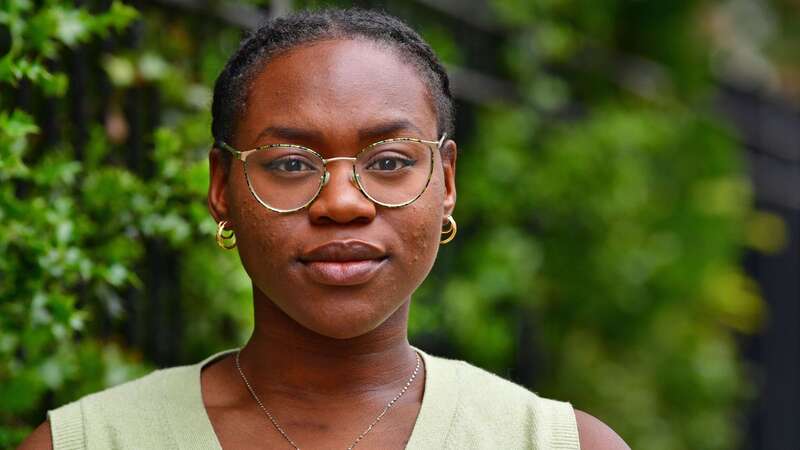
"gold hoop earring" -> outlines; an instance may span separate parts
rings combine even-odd
[[[216,238],[217,244],[222,248],[228,250],[233,249],[237,244],[235,235],[234,231],[229,229],[227,231],[225,228],[229,222],[224,220],[218,223]]]
[[[457,227],[456,222],[452,216],[453,215],[448,215],[447,217],[450,227],[446,230],[444,230],[440,233],[443,235],[448,235],[441,240],[440,239],[440,243],[443,244],[449,243],[451,241],[455,238],[457,231]]]

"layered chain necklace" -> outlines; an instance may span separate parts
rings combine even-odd
[[[421,364],[421,359],[418,352],[415,351],[416,361],[416,366],[412,374],[404,386],[394,398],[386,404],[378,416],[372,422],[355,440],[346,450],[353,450],[359,442],[365,437],[404,394],[408,389],[415,379],[419,371]],[[279,424],[275,418],[264,405],[242,371],[239,360],[240,350],[236,352],[235,362],[237,369],[248,390],[258,405],[276,429],[291,446],[296,450],[300,450],[300,448],[287,434]]]

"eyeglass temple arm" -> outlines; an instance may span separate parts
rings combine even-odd
[[[442,134],[442,135],[438,142],[437,141],[438,148],[441,148],[447,136],[447,134],[446,132]]]
[[[237,150],[228,144],[223,141],[216,141],[215,146],[219,148],[223,149],[231,153],[238,159],[242,159],[243,152]]]

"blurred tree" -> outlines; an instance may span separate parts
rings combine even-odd
[[[75,333],[84,328],[98,302],[81,306],[77,293],[110,291],[134,278],[129,268],[137,253],[117,227],[93,221],[92,212],[81,205],[84,196],[96,195],[97,191],[79,189],[86,174],[81,163],[73,160],[67,145],[61,142],[51,145],[46,155],[34,153],[39,127],[28,112],[16,107],[10,86],[29,91],[34,89],[43,97],[64,97],[68,81],[65,75],[51,66],[65,47],[76,47],[97,36],[121,29],[136,16],[135,10],[116,2],[104,13],[93,14],[82,8],[51,2],[39,7],[28,1],[4,1],[0,22],[9,42],[8,50],[0,60],[0,81],[3,85],[2,108],[0,112],[0,216],[4,231],[0,237],[0,393],[0,446],[6,447],[18,441],[41,416],[38,412],[46,395],[55,392],[57,402],[131,376],[125,359],[111,346],[103,353],[94,343],[73,341]],[[100,230],[107,231],[111,239],[102,243],[96,240]],[[97,369],[108,363],[114,371],[101,371]],[[122,178],[128,187],[133,187],[133,180]],[[111,186],[116,192],[126,187]],[[68,392],[62,387],[71,382]]]
[[[221,28],[196,40],[190,32],[193,23],[151,9],[143,21],[136,10],[117,2],[94,8],[76,6],[71,2],[12,0],[1,3],[0,23],[10,44],[0,63],[0,218],[4,229],[0,241],[0,448],[11,448],[44,419],[43,410],[146,373],[156,364],[196,360],[215,348],[241,341],[249,326],[249,284],[234,255],[214,251],[213,235],[215,228],[203,202],[208,178],[207,162],[210,86],[239,37],[237,29]],[[180,354],[163,356],[161,349],[173,339],[180,339]],[[178,332],[164,319],[181,323]],[[144,107],[157,106],[154,117]],[[170,268],[170,258],[184,263]]]

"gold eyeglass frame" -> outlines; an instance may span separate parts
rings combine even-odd
[[[323,188],[329,182],[330,174],[327,169],[328,162],[339,161],[352,161],[352,170],[351,179],[362,194],[374,203],[387,208],[398,208],[409,205],[418,199],[426,190],[431,181],[435,159],[432,145],[436,145],[439,151],[448,135],[444,132],[438,141],[433,141],[407,137],[390,138],[378,141],[363,148],[353,157],[341,157],[325,158],[318,152],[308,147],[294,144],[267,144],[250,150],[240,151],[223,141],[216,141],[215,146],[229,152],[242,162],[249,191],[260,204],[269,210],[279,213],[289,213],[301,210],[315,201]],[[274,148],[294,148],[309,152],[319,158],[323,164],[324,172],[320,177],[319,188],[309,201],[299,207],[288,209],[280,209],[269,205],[260,198],[254,189],[247,171],[247,157],[251,154],[261,151],[267,151]],[[363,153],[379,145],[394,142],[415,142],[427,144],[430,151],[430,168],[424,188],[411,200],[398,204],[390,204],[378,201],[367,193],[356,170],[356,162]]]

